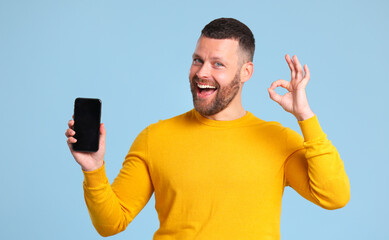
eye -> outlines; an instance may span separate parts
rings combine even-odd
[[[198,58],[194,58],[193,60],[193,64],[196,65],[202,64],[204,62],[202,60]]]
[[[215,66],[218,67],[223,67],[224,65],[223,64],[219,62],[215,62]]]

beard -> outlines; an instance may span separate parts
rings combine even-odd
[[[239,91],[240,87],[240,81],[239,72],[238,70],[234,78],[228,86],[222,87],[216,82],[217,91],[216,96],[212,99],[210,103],[206,103],[210,99],[202,99],[197,96],[197,82],[207,83],[203,81],[199,81],[199,79],[196,75],[191,79],[190,83],[193,100],[194,107],[197,112],[204,116],[210,116],[218,113],[225,109],[231,102],[235,97]]]

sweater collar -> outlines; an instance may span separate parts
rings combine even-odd
[[[217,127],[230,127],[238,125],[241,125],[248,121],[248,120],[252,118],[252,113],[248,111],[246,111],[246,114],[242,117],[237,119],[231,120],[222,121],[209,119],[203,116],[198,112],[194,109],[192,109],[192,113],[198,121],[206,125]]]

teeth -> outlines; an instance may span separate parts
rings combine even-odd
[[[207,85],[202,85],[198,83],[197,86],[202,89],[208,88],[215,89],[216,87],[215,86]]]

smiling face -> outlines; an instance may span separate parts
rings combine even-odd
[[[241,100],[236,97],[241,87],[240,70],[239,43],[237,40],[229,39],[213,39],[202,36],[198,41],[194,54],[189,76],[192,95],[195,109],[203,116],[210,116],[218,113],[230,106],[232,102]]]

